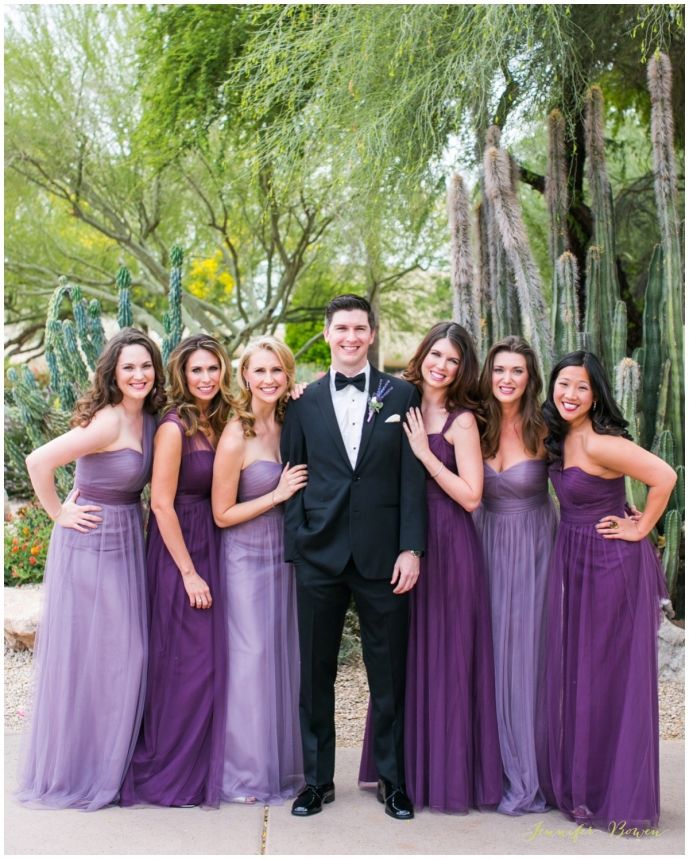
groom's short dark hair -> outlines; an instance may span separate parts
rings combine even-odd
[[[362,310],[367,313],[369,325],[372,331],[376,326],[376,321],[375,314],[368,300],[361,296],[354,294],[344,294],[334,297],[327,305],[325,311],[325,328],[329,327],[333,317],[336,312],[342,310]]]

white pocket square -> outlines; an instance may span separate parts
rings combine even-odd
[[[385,421],[385,423],[393,423],[400,422],[401,418],[399,414],[393,414],[388,417]]]

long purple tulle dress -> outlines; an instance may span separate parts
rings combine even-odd
[[[44,608],[37,636],[32,714],[27,747],[22,750],[17,798],[30,806],[95,810],[115,801],[133,751],[143,711],[147,646],[144,540],[140,493],[150,478],[155,417],[143,413],[142,453],[130,448],[87,455],[77,460],[74,486],[80,490],[77,504],[99,504],[102,521],[86,534],[56,525],[52,534],[46,563]]]
[[[405,767],[407,791],[416,806],[447,812],[467,812],[472,808],[496,807],[501,797],[501,766],[496,716],[489,599],[480,544],[471,515],[453,500],[429,476],[427,483],[428,535],[419,578],[412,592],[405,700]],[[457,473],[454,447],[443,436],[459,413],[450,414],[440,434],[429,434],[429,447],[450,472]],[[361,782],[376,781],[377,773],[373,757],[371,713],[369,709],[359,777]]]
[[[561,520],[550,564],[547,598],[547,637],[543,713],[547,720],[547,748],[538,760],[546,797],[576,822],[608,829],[613,822],[639,828],[655,827],[659,817],[659,750],[657,678],[657,633],[660,617],[660,600],[668,597],[661,569],[650,541],[606,540],[595,531],[595,523],[606,515],[624,516],[625,478],[606,479],[586,473],[578,467],[562,469],[560,461],[550,466],[550,476],[560,501]]]
[[[554,505],[548,494],[548,475],[546,461],[532,459],[519,462],[502,472],[497,472],[484,462],[484,485],[482,505],[474,512],[474,520],[482,542],[490,593],[495,667],[497,720],[503,769],[503,795],[497,810],[512,815],[545,811],[548,807],[538,781],[536,735],[537,678],[544,641],[544,605],[548,566],[557,528],[557,517]]]
[[[151,513],[147,545],[147,568],[150,611],[150,631],[147,693],[141,733],[121,791],[121,804],[126,806],[142,803],[170,806],[195,805],[218,806],[224,735],[226,666],[223,610],[219,584],[220,572],[220,532],[214,523],[210,498],[215,450],[201,431],[188,438],[176,413],[170,411],[160,423],[171,422],[179,428],[183,440],[182,457],[174,505],[186,546],[196,570],[209,586],[213,600],[212,608],[201,610],[191,606],[178,568],[163,541],[155,516]]]
[[[265,803],[279,803],[297,793],[304,786],[303,767],[298,711],[299,683],[299,654],[294,567],[283,562],[283,513],[276,507],[253,519],[223,530],[223,567],[227,625],[228,669],[227,709],[222,798],[229,801],[250,797]],[[237,501],[244,502],[271,492],[278,484],[283,466],[273,461],[261,460],[252,463],[240,473]]]

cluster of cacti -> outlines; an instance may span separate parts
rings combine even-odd
[[[19,374],[15,368],[8,369],[7,376],[10,386],[10,396],[20,424],[32,448],[40,446],[68,429],[68,416],[64,411],[47,408],[46,398],[42,393],[31,370],[25,365]],[[10,433],[5,434],[5,457],[18,472],[23,472],[25,468],[24,462],[25,452],[20,449]],[[57,486],[61,492],[66,493],[71,485],[73,468],[57,468],[55,474]],[[5,415],[11,419],[12,415]]]
[[[93,371],[106,341],[101,315],[101,305],[97,299],[86,301],[79,286],[69,284],[65,278],[61,278],[50,300],[46,320],[45,353],[49,374],[49,388],[54,400],[48,404],[40,391],[33,374],[28,367],[23,367],[21,375],[12,367],[7,374],[12,402],[32,447],[38,447],[68,428],[69,418],[78,398],[89,383],[89,371]],[[165,360],[182,336],[181,297],[182,293],[181,272],[183,254],[180,247],[174,246],[171,253],[172,268],[170,278],[169,309],[164,315],[166,335],[163,342]],[[121,328],[133,325],[130,288],[131,276],[126,267],[120,267],[116,276],[118,295],[117,321]],[[5,442],[5,460],[18,472],[24,472],[24,453],[11,438]],[[64,494],[71,485],[71,469],[58,469],[56,473],[58,488]],[[60,318],[65,300],[71,304],[72,318]]]
[[[613,199],[605,160],[603,94],[599,87],[590,88],[585,108],[586,167],[594,231],[586,253],[585,304],[579,313],[577,260],[568,247],[567,215],[568,200],[563,117],[558,110],[548,116],[548,162],[544,193],[549,217],[549,248],[553,270],[549,326],[540,279],[528,243],[518,200],[514,163],[500,144],[500,130],[492,126],[487,133],[481,185],[481,200],[477,210],[479,252],[474,281],[480,294],[480,333],[474,336],[482,354],[490,343],[509,334],[522,334],[538,352],[546,378],[554,357],[580,348],[596,352],[605,367],[634,439],[662,456],[678,471],[678,482],[667,513],[658,526],[669,588],[672,593],[679,562],[681,524],[684,513],[682,350],[682,263],[670,99],[670,71],[668,58],[657,54],[649,64],[649,88],[651,92],[654,165],[661,240],[651,260],[644,304],[642,345],[628,358],[627,304],[621,299],[617,267]],[[450,192],[453,304],[454,316],[474,333],[474,289],[469,281],[472,266],[468,238],[468,207],[461,178],[453,178]],[[636,480],[627,479],[628,498],[640,509],[645,505],[647,488]]]

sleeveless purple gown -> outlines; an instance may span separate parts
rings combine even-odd
[[[441,811],[466,813],[471,808],[496,807],[501,797],[501,767],[495,705],[495,689],[489,601],[480,543],[470,514],[454,501],[429,476],[427,483],[428,535],[419,578],[412,592],[405,698],[405,767],[407,791],[415,805]],[[456,475],[455,449],[443,436],[459,413],[450,414],[440,434],[429,434],[430,449]],[[371,712],[369,707],[359,778],[360,782],[375,782],[377,774],[373,757]]]
[[[253,519],[225,529],[222,533],[224,590],[226,610],[228,665],[227,709],[222,798],[229,801],[252,796],[263,803],[279,803],[297,793],[304,786],[303,765],[298,710],[299,684],[299,654],[294,567],[283,562],[283,513],[278,507]],[[241,472],[238,490],[238,502],[248,501],[272,491],[278,484],[283,465],[272,461],[260,460],[252,463]]]
[[[575,822],[608,829],[613,822],[639,828],[656,827],[659,816],[659,752],[657,676],[657,631],[660,619],[660,600],[668,595],[654,548],[648,539],[639,542],[609,541],[598,535],[594,526],[605,515],[624,516],[625,478],[606,479],[588,474],[578,467],[562,468],[559,461],[550,466],[550,476],[560,501],[561,521],[550,565],[547,599],[548,622],[543,711],[546,718],[547,748],[543,749],[539,764],[547,797]]]
[[[56,524],[51,537],[45,571],[45,604],[37,636],[32,715],[26,746],[22,751],[17,799],[34,807],[97,809],[115,801],[132,754],[139,729],[144,702],[147,643],[143,521],[140,500],[141,491],[150,478],[155,417],[144,412],[142,453],[130,448],[87,455],[77,461],[74,486],[80,490],[77,504],[99,504],[102,522],[86,534]]]
[[[500,473],[484,462],[484,485],[482,505],[474,512],[474,521],[481,538],[490,592],[496,687],[496,704],[503,772],[503,795],[497,810],[502,813],[514,815],[546,811],[548,807],[538,781],[536,746],[536,721],[537,681],[544,634],[544,605],[548,566],[557,528],[557,517],[554,505],[548,494],[548,474],[545,460],[524,460]]]
[[[167,806],[198,805],[218,806],[224,732],[225,686],[226,667],[222,600],[219,592],[220,533],[213,520],[210,498],[215,451],[202,431],[187,437],[176,413],[170,411],[160,423],[173,422],[182,433],[183,445],[178,485],[174,504],[184,539],[196,570],[209,586],[214,601],[211,609],[201,610],[191,607],[180,573],[162,539],[155,516],[151,513],[147,545],[147,568],[150,611],[150,632],[147,692],[141,733],[121,791],[121,804],[127,806],[143,803]]]

